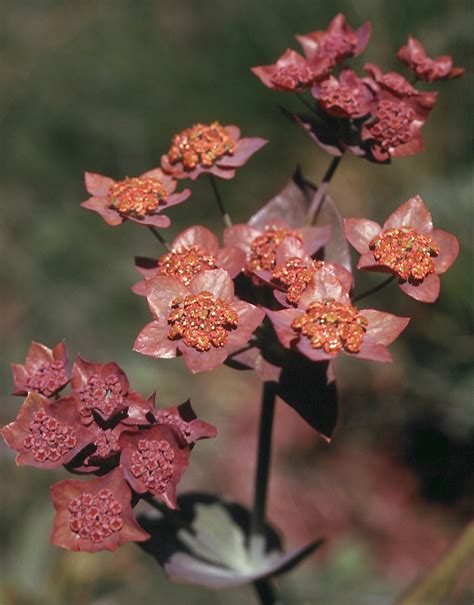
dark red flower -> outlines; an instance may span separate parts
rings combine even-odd
[[[428,57],[422,44],[415,38],[409,36],[407,44],[399,49],[397,54],[397,58],[413,71],[418,79],[431,83],[436,80],[457,78],[465,74],[465,68],[454,67],[452,57],[448,55],[438,57],[435,59]]]
[[[155,422],[159,425],[171,425],[177,428],[181,435],[188,445],[192,446],[199,440],[207,438],[214,438],[217,434],[217,427],[198,419],[189,400],[176,407],[170,407],[162,409],[157,409],[153,411],[153,415]]]
[[[459,245],[455,236],[441,229],[434,229],[431,215],[420,196],[416,195],[403,204],[389,216],[382,226],[368,219],[345,219],[345,233],[348,240],[361,255],[357,268],[391,273],[398,277],[400,287],[406,294],[422,302],[433,302],[439,297],[440,281],[438,275],[446,272],[456,259],[459,251]]]
[[[123,433],[120,438],[120,446],[121,450],[120,465],[124,472],[125,477],[134,491],[139,494],[149,493],[155,496],[162,497],[168,507],[173,509],[177,509],[176,494],[176,487],[188,465],[190,448],[182,438],[180,432],[175,426],[167,425],[158,425],[148,429],[143,429],[136,433]]]
[[[188,188],[179,193],[174,193],[177,185],[176,181],[168,175],[164,174],[160,168],[156,168],[137,177],[115,181],[108,177],[92,173],[85,173],[85,183],[87,191],[93,196],[80,205],[85,208],[100,214],[106,223],[113,226],[121,225],[126,219],[142,225],[165,228],[170,226],[170,218],[159,214],[164,210],[187,200],[191,193]]]
[[[76,401],[71,397],[67,397],[51,402],[45,397],[35,392],[31,392],[23,404],[15,421],[2,428],[0,432],[7,444],[18,452],[16,459],[17,465],[27,465],[42,468],[55,468],[68,463],[83,449],[92,442],[93,434],[81,424],[77,415]]]
[[[79,356],[72,368],[72,393],[76,399],[78,412],[83,423],[90,424],[93,420],[93,412],[97,413],[104,421],[108,421],[119,413],[125,411],[130,403],[129,398],[133,392],[129,391],[128,379],[122,369],[115,363],[100,364],[88,362]]]
[[[31,391],[39,393],[47,397],[51,397],[63,389],[68,383],[70,379],[70,375],[66,350],[64,343],[60,343],[51,349],[37,342],[32,342],[31,344],[24,364],[11,364],[14,380],[13,395],[26,395]]]
[[[195,275],[205,270],[221,268],[225,269],[233,279],[240,272],[245,263],[245,255],[240,249],[232,246],[220,247],[217,237],[208,229],[202,226],[194,226],[185,230],[175,238],[171,245],[171,250],[161,256],[158,260],[142,258],[136,258],[136,269],[146,278],[160,276],[176,277],[187,286]],[[132,290],[139,295],[146,296],[146,290],[145,281],[143,280],[133,286]]]
[[[103,477],[89,481],[73,480],[62,481],[52,486],[51,495],[56,513],[51,539],[51,544],[74,551],[96,552],[102,550],[114,551],[123,544],[129,542],[143,542],[151,537],[140,527],[133,516],[131,505],[131,492],[125,480],[121,469],[117,468]]]
[[[175,135],[168,153],[162,156],[161,165],[164,171],[177,179],[190,178],[194,180],[204,173],[209,173],[225,179],[232,179],[235,175],[235,170],[245,164],[251,156],[269,141],[262,138],[240,138],[240,129],[234,125],[223,126],[217,121],[210,124],[196,124]]]
[[[329,59],[325,58],[316,62],[310,63],[298,53],[288,48],[283,55],[274,64],[263,66],[257,66],[251,68],[252,73],[258,77],[265,86],[274,90],[289,92],[300,92],[307,88],[311,87],[314,82],[328,74],[332,67],[332,63]]]
[[[122,432],[132,430],[132,426],[127,426],[119,421],[115,426],[105,428],[93,423],[87,427],[92,434],[90,446],[91,451],[79,461],[74,461],[74,471],[77,472],[91,473],[100,470],[109,470],[111,466],[116,466],[114,459],[120,452],[119,439]]]
[[[277,248],[274,270],[260,270],[255,273],[260,279],[274,287],[275,298],[285,307],[297,305],[301,297],[308,287],[312,284],[315,274],[323,269],[327,272],[332,273],[342,284],[348,292],[352,286],[352,274],[346,269],[340,265],[312,259],[305,251],[301,241],[292,237],[287,237]]]
[[[368,114],[373,106],[375,97],[371,78],[358,78],[352,70],[347,69],[341,72],[338,78],[332,76],[319,82],[315,82],[311,91],[312,95],[319,103],[327,113],[336,117],[343,118],[359,118]]]
[[[352,305],[348,293],[333,274],[323,269],[316,273],[313,284],[302,295],[297,309],[285,309],[281,311],[266,311],[275,329],[278,339],[285,348],[294,348],[313,361],[332,360],[340,353],[374,361],[387,362],[391,361],[391,355],[386,347],[393,342],[408,324],[409,318],[397,317],[391,314],[371,309],[359,310]]]
[[[224,241],[226,245],[238,247],[245,252],[247,260],[245,270],[250,273],[254,273],[263,270],[271,271],[275,268],[277,247],[286,239],[290,237],[298,240],[307,254],[311,256],[326,244],[330,236],[330,227],[312,227],[290,228],[284,221],[276,220],[263,228],[244,224],[235,225],[227,228],[224,233]]]
[[[326,31],[315,31],[305,35],[297,35],[296,37],[302,47],[306,57],[311,61],[315,61],[323,59],[328,59],[334,64],[342,61],[347,57],[355,57],[360,55],[366,47],[371,34],[371,23],[368,21],[355,31],[346,23],[345,15],[339,13],[333,18]]]
[[[223,268],[204,272],[194,276],[188,287],[174,277],[157,277],[146,280],[148,305],[155,320],[145,326],[135,341],[134,350],[143,354],[158,358],[172,358],[182,354],[188,367],[193,372],[205,371],[213,369],[223,363],[228,355],[228,346],[245,344],[264,317],[264,312],[257,307],[239,300],[234,295],[234,285],[228,273]]]

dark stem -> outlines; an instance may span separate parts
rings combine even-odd
[[[270,581],[266,579],[261,579],[254,582],[254,587],[257,594],[260,600],[261,605],[282,605],[282,602],[278,598],[274,589]]]
[[[232,222],[230,217],[225,208],[222,198],[218,189],[216,180],[215,176],[211,173],[209,173],[210,180],[211,184],[217,204],[225,225],[227,227],[232,226]]]
[[[307,219],[307,223],[313,225],[315,224],[321,209],[323,205],[330,182],[343,156],[334,156],[321,182],[318,187],[308,212]]]
[[[297,97],[300,102],[308,109],[313,113],[315,113],[315,108],[312,106],[310,104],[301,94],[297,94]]]
[[[392,275],[380,283],[376,286],[361,293],[353,297],[352,300],[353,303],[357,302],[375,293],[384,288],[394,280],[396,276]]]
[[[158,229],[153,226],[148,226],[148,227],[150,231],[159,242],[163,245],[165,249],[169,251],[171,248],[167,241],[165,239],[161,234]]]

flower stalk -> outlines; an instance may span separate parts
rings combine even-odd
[[[224,223],[226,227],[232,226],[232,221],[229,214],[226,210],[222,197],[219,192],[215,176],[209,172],[210,181],[218,207]]]
[[[316,223],[319,213],[323,205],[329,186],[329,184],[343,156],[334,156],[317,189],[316,195],[313,199],[308,212],[307,224],[313,225]]]

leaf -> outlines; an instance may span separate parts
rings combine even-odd
[[[326,194],[322,203],[317,211],[315,225],[320,227],[330,225],[331,227],[331,236],[329,241],[325,244],[324,251],[324,258],[327,262],[336,263],[341,265],[352,273],[350,249],[344,233],[343,224],[343,220],[331,196]]]
[[[396,605],[445,605],[449,602],[448,599],[467,563],[473,559],[474,555],[474,522],[470,522],[464,530],[456,542],[446,554],[398,601]]]
[[[221,588],[238,586],[288,571],[313,552],[323,542],[317,541],[283,554],[278,534],[267,525],[264,537],[249,540],[250,512],[236,503],[226,502],[208,494],[200,493],[190,493],[179,498],[180,511],[171,511],[163,506],[160,513],[140,516],[140,525],[153,536],[149,541],[140,545],[162,565],[167,575],[176,582],[191,584],[212,588]]]
[[[310,426],[320,433],[323,438],[330,442],[337,423],[338,412],[337,391],[335,381],[328,377],[329,364],[325,362],[314,362],[298,353],[291,351],[284,363],[277,389],[278,396],[291,406]]]

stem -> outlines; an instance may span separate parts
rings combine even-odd
[[[307,224],[314,225],[318,217],[320,211],[323,205],[330,182],[343,156],[334,156],[321,182],[318,187],[308,212]]]
[[[171,250],[171,248],[167,241],[165,239],[161,234],[158,229],[157,229],[153,226],[148,226],[148,227],[150,231],[159,242],[163,245],[166,250]]]
[[[278,598],[274,589],[271,583],[266,579],[262,579],[255,581],[253,585],[262,605],[282,605],[282,602]]]
[[[297,97],[300,102],[309,110],[313,113],[315,113],[315,109],[310,104],[301,94],[297,94]]]
[[[359,301],[377,292],[385,287],[389,284],[395,279],[396,275],[392,275],[376,286],[361,293],[353,298],[352,301],[354,303]]]
[[[224,222],[225,226],[228,227],[232,226],[232,222],[230,217],[228,213],[225,208],[222,198],[218,189],[216,179],[214,175],[211,172],[209,175],[211,184],[215,197],[218,207]]]
[[[264,534],[265,514],[271,455],[271,446],[273,422],[276,393],[276,384],[272,382],[265,382],[263,389],[258,444],[257,463],[256,467],[255,480],[254,505],[250,522],[250,536],[260,535]]]

